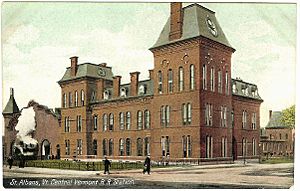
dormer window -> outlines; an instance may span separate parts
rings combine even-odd
[[[140,85],[138,90],[138,94],[141,95],[147,94],[146,93],[146,86],[144,85]]]
[[[120,96],[121,97],[127,97],[127,89],[123,87],[122,89],[121,87]]]
[[[91,98],[92,102],[96,101],[96,93],[97,92],[93,91],[92,92]]]
[[[103,99],[105,100],[110,99],[110,96],[111,94],[109,90],[105,90],[103,94]]]
[[[237,88],[235,82],[232,87],[232,89],[233,93],[237,93]]]

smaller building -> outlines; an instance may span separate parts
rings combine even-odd
[[[282,112],[278,111],[274,111],[274,113],[271,109],[269,112],[269,121],[267,125],[264,129],[261,129],[261,136],[262,152],[263,156],[292,156],[294,155],[294,151],[295,129],[287,126],[283,124],[281,120],[282,116]]]

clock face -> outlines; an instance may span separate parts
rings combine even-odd
[[[210,32],[213,36],[217,37],[218,33],[217,32],[216,26],[212,20],[208,17],[207,16],[206,23],[208,28]]]
[[[106,73],[104,69],[100,68],[99,67],[98,74],[98,75],[103,77],[106,76]]]

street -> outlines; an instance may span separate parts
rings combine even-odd
[[[294,168],[293,163],[273,164],[260,164],[254,163],[245,165],[239,164],[213,165],[197,166],[186,166],[180,167],[158,168],[152,169],[151,175],[142,174],[142,169],[134,170],[112,171],[110,175],[104,175],[103,172],[87,171],[79,171],[55,169],[48,169],[28,167],[24,168],[13,167],[11,170],[4,166],[3,177],[4,175],[3,183],[5,188],[93,188],[154,188],[229,188],[289,188],[293,185],[294,177]]]

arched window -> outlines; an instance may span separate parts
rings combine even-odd
[[[93,141],[93,155],[97,155],[97,141],[95,138]]]
[[[165,106],[166,112],[166,126],[169,126],[170,120],[170,106],[166,105],[168,106]]]
[[[139,110],[137,113],[137,129],[140,130],[143,128],[143,112]]]
[[[110,113],[109,116],[109,130],[112,131],[113,131],[114,125],[114,117],[113,113]]]
[[[70,155],[70,140],[65,140],[65,146],[66,148],[65,153],[66,155]]]
[[[211,70],[210,79],[210,88],[213,93],[215,90],[215,70],[212,66]]]
[[[114,148],[113,150],[114,146],[113,139],[109,139],[109,156],[112,156],[113,154],[113,152]]]
[[[145,145],[144,143],[145,148],[144,151],[144,155],[146,156],[150,154],[150,138],[148,137],[147,136],[144,140]]]
[[[130,138],[127,138],[126,141],[126,155],[129,156],[131,155],[131,142]]]
[[[140,138],[138,138],[137,141],[137,156],[142,156],[143,154],[143,140]]]
[[[173,73],[171,69],[169,69],[168,74],[168,92],[171,93],[173,92]]]
[[[69,107],[72,107],[72,94],[73,93],[69,92]]]
[[[187,103],[187,123],[190,124],[191,124],[192,116],[192,111],[191,104],[189,103]]]
[[[127,97],[127,89],[123,87],[122,89],[121,87],[120,97],[125,97],[123,98]]]
[[[163,93],[163,86],[162,83],[163,85],[163,80],[162,73],[160,70],[158,73],[158,93],[161,94]]]
[[[75,107],[78,107],[78,93],[79,92],[75,91]]]
[[[93,116],[94,128],[95,132],[98,128],[98,117],[99,116],[95,115]]]
[[[179,81],[179,91],[183,91],[184,89],[184,72],[182,67],[180,67],[179,70],[179,79],[178,77]]]
[[[119,154],[120,156],[124,156],[124,141],[125,140],[121,139],[119,141]]]
[[[103,99],[106,100],[110,99],[111,95],[111,92],[109,90],[105,90],[103,93]]]
[[[206,137],[206,158],[212,158],[213,156],[213,137],[208,135]]]
[[[220,69],[218,72],[218,92],[221,93],[222,93],[222,73]]]
[[[202,68],[203,82],[203,90],[207,90],[207,66],[204,64]]]
[[[222,157],[227,157],[227,138],[226,137],[222,137],[221,146],[221,153]]]
[[[237,89],[236,85],[237,84],[233,83],[232,88],[233,93],[237,93],[238,92]]]
[[[130,130],[131,122],[131,113],[130,112],[126,112],[126,129],[129,130]]]
[[[119,126],[120,130],[124,130],[124,114],[125,113],[121,112],[119,114]]]
[[[149,129],[150,127],[150,111],[149,110],[145,110],[144,113],[144,127],[145,129]]]
[[[103,139],[103,144],[102,142],[103,150],[103,156],[106,155],[107,155],[107,140],[105,139]]]
[[[228,71],[226,71],[225,76],[225,92],[228,96],[229,94],[229,88],[230,86],[229,75]]]
[[[85,102],[84,104],[85,100],[85,97],[84,90],[81,90],[81,105],[84,106]]]
[[[184,102],[184,104],[182,104],[182,120],[184,125],[187,124],[187,106]]]
[[[194,90],[195,85],[194,72],[194,65],[190,65],[190,90]]]
[[[256,148],[256,140],[254,137],[252,140],[252,148],[253,156],[256,156],[257,155]]]
[[[242,140],[242,156],[247,156],[247,141],[244,137]]]
[[[108,119],[107,114],[103,114],[103,131],[107,131]]]

